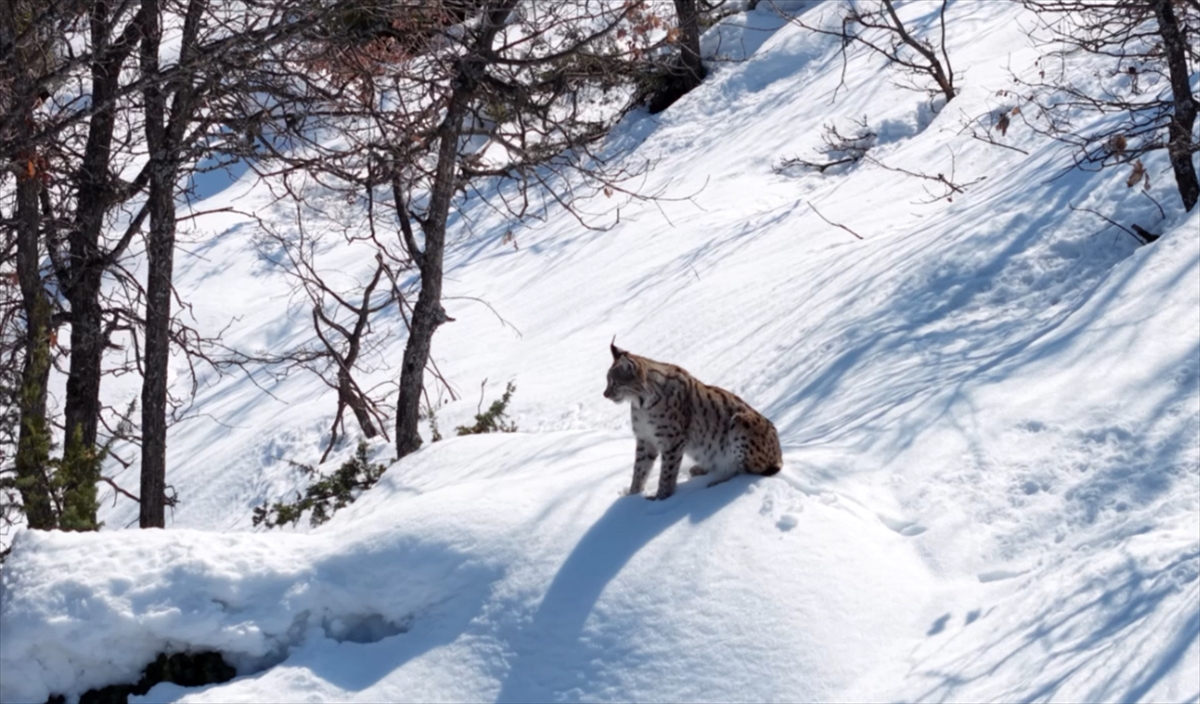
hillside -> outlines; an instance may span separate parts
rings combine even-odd
[[[837,42],[788,23],[764,6],[726,19],[702,38],[713,68],[705,83],[659,116],[631,112],[606,143],[609,158],[652,167],[635,187],[653,200],[598,195],[585,206],[602,228],[588,229],[553,203],[538,204],[537,219],[517,224],[474,200],[452,224],[445,307],[454,319],[434,337],[434,359],[460,396],[436,411],[442,432],[471,420],[483,395],[491,400],[513,379],[516,433],[443,439],[392,465],[378,485],[317,530],[253,532],[251,509],[304,487],[298,464],[318,461],[334,409],[334,393],[311,376],[209,376],[200,387],[194,418],[171,429],[167,478],[181,497],[167,531],[128,531],[138,506],[107,494],[100,534],[19,533],[0,582],[0,701],[38,701],[136,677],[160,650],[219,649],[239,670],[233,682],[198,689],[161,684],[139,701],[899,701],[1200,701],[1200,212],[1183,212],[1163,152],[1145,161],[1156,203],[1126,184],[1127,171],[1074,171],[1065,149],[1015,121],[999,147],[970,136],[970,121],[1015,105],[1010,74],[1038,71],[1020,7],[1007,3],[953,3],[947,37],[962,93],[936,112],[925,94],[901,87],[880,57],[855,47],[843,59]],[[634,452],[627,410],[601,397],[612,336],[624,349],[678,365],[745,398],[777,424],[786,466],[775,478],[687,482],[665,503],[625,496]],[[253,221],[229,212],[198,219],[178,260],[178,292],[194,304],[195,324],[242,350],[279,349],[311,335],[307,309],[253,241]],[[826,123],[846,127],[863,118],[879,136],[871,156],[887,165],[972,185],[946,199],[936,184],[870,163],[824,173],[774,167],[788,157],[815,155]],[[247,171],[205,186],[204,210],[232,206],[286,227],[289,213]],[[395,379],[405,338],[394,310],[377,322],[392,334],[365,386]],[[371,274],[368,250],[328,244],[328,271],[362,279]],[[1158,228],[1163,237],[1146,247],[1085,209]],[[906,4],[903,16],[923,33],[937,32],[928,4]],[[104,389],[114,405],[137,395],[137,379],[121,378]],[[330,221],[355,222],[363,204],[328,202]],[[393,449],[380,439],[372,456],[388,462]],[[335,468],[354,448],[350,442],[324,465]],[[136,486],[137,466],[114,474]]]

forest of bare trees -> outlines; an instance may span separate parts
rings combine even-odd
[[[169,387],[167,369],[172,352],[223,373],[252,366],[300,366],[321,374],[338,393],[333,442],[348,409],[368,437],[393,427],[399,457],[420,444],[417,426],[433,334],[449,318],[440,299],[447,219],[465,193],[488,181],[505,183],[506,198],[493,203],[518,219],[526,214],[529,190],[540,189],[571,209],[580,185],[564,188],[567,171],[580,176],[590,192],[618,188],[632,173],[608,168],[590,153],[612,124],[653,89],[642,79],[674,61],[673,15],[645,2],[520,3],[515,0],[452,0],[412,3],[341,1],[216,3],[209,0],[5,0],[0,3],[0,159],[1,284],[0,381],[5,402],[0,462],[7,520],[22,514],[30,528],[96,529],[97,488],[106,462],[141,466],[141,486],[112,488],[140,504],[140,526],[161,527],[174,497],[167,480],[166,433],[188,402]],[[177,211],[195,169],[249,162],[262,179],[301,205],[311,196],[311,185],[364,198],[390,233],[372,233],[378,267],[368,287],[350,291],[331,289],[294,235],[262,230],[290,252],[287,270],[310,295],[316,346],[266,356],[227,348],[189,328],[172,278],[179,218],[203,217]],[[354,381],[359,350],[372,344],[371,316],[397,305],[408,328],[407,345],[391,399],[372,396]],[[100,387],[111,374],[139,374],[143,392],[119,407],[106,407]],[[66,379],[61,403],[48,403],[54,368]],[[130,457],[114,452],[119,440],[136,449]]]
[[[616,122],[637,106],[662,111],[707,76],[699,35],[725,3],[700,0],[566,0],[552,3],[515,0],[246,0],[235,6],[215,0],[0,0],[0,469],[1,519],[43,529],[97,529],[97,491],[107,462],[141,467],[140,486],[112,488],[139,503],[141,527],[164,527],[173,496],[166,453],[168,432],[188,403],[167,380],[171,354],[185,354],[191,365],[231,374],[251,367],[316,373],[333,392],[330,451],[352,416],[363,436],[388,435],[401,458],[420,446],[419,420],[440,374],[430,358],[436,331],[453,320],[442,296],[443,261],[452,214],[473,194],[516,221],[530,215],[530,199],[554,201],[593,227],[575,202],[600,192],[648,198],[628,185],[649,164],[613,167],[594,152]],[[1167,149],[1184,206],[1190,210],[1200,196],[1194,168],[1196,103],[1189,81],[1197,64],[1200,5],[1194,0],[1022,0],[1067,49],[1109,55],[1126,92],[1094,95],[1051,73],[1027,88],[1047,119],[1039,128],[1075,147],[1082,166],[1130,165],[1149,150]],[[296,212],[294,228],[262,223],[256,239],[285,254],[277,260],[311,309],[313,343],[269,355],[227,347],[189,327],[172,274],[180,220],[204,217],[178,210],[196,169],[245,162]],[[809,28],[877,50],[945,104],[962,90],[944,40],[954,29],[945,3],[935,3],[941,42],[920,41],[901,23],[893,0],[847,4],[839,28]],[[367,202],[369,228],[321,233],[321,237],[369,242],[375,251],[373,275],[350,290],[325,280],[304,223],[314,189]],[[371,322],[388,309],[404,320],[406,346],[392,385],[368,390],[358,382],[363,354],[381,344]],[[1104,134],[1080,134],[1058,116],[1077,106],[1123,112],[1128,119]],[[107,407],[101,387],[115,374],[137,374],[143,382],[140,397]],[[55,369],[65,381],[60,402],[49,402]],[[1043,101],[1049,90],[1069,100]]]

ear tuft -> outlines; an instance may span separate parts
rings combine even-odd
[[[618,359],[624,355],[628,353],[615,346],[615,334],[613,340],[610,344],[610,350],[613,357],[614,361]]]

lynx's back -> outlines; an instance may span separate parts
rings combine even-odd
[[[655,459],[661,455],[660,479],[656,499],[666,498],[674,492],[682,457],[685,453],[698,463],[691,470],[692,476],[704,474],[713,476],[710,486],[742,472],[767,476],[777,473],[782,468],[782,454],[777,432],[772,423],[738,396],[722,388],[705,384],[680,367],[631,354],[612,345],[613,364],[609,371],[605,396],[615,402],[630,401],[634,435],[637,439],[637,451],[630,493],[640,493]]]

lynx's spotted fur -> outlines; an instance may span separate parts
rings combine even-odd
[[[642,493],[655,458],[662,456],[658,489],[654,499],[665,499],[674,493],[682,457],[685,453],[698,463],[691,470],[691,476],[712,475],[709,487],[743,472],[768,476],[781,471],[782,453],[776,429],[770,421],[733,393],[701,382],[680,367],[647,359],[617,348],[610,344],[613,361],[607,376],[607,386],[603,396],[615,402],[630,401],[633,431],[637,439],[636,456],[630,494]]]

